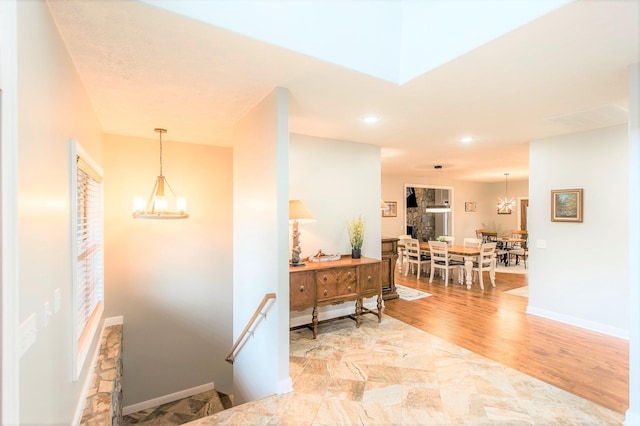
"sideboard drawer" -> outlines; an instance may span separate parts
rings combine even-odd
[[[337,268],[318,271],[316,277],[317,295],[318,301],[326,302],[332,299],[340,299],[344,300],[355,299],[357,295],[357,272],[355,267]]]
[[[315,288],[314,275],[314,271],[308,271],[294,274],[290,274],[290,309],[296,311],[302,311],[314,305],[316,292]]]

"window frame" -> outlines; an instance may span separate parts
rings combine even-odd
[[[103,173],[101,168],[82,147],[77,141],[72,139],[70,143],[70,188],[71,192],[70,203],[71,272],[72,325],[72,372],[74,381],[78,380],[87,360],[89,352],[101,322],[104,310],[104,203]],[[82,331],[79,331],[81,320],[79,313],[81,303],[79,299],[79,282],[78,273],[80,269],[79,265],[80,247],[78,240],[78,220],[79,216],[78,207],[78,169],[82,169],[88,176],[99,184],[99,218],[98,254],[100,262],[99,280],[98,301],[92,312],[87,318]]]

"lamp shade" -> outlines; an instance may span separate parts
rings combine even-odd
[[[308,223],[315,222],[316,218],[311,213],[305,205],[299,200],[289,200],[289,221],[296,221],[299,223]]]

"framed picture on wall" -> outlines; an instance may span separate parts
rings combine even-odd
[[[396,217],[397,215],[397,202],[393,201],[385,201],[383,202],[387,205],[387,209],[383,210],[382,211],[382,217]]]
[[[475,202],[471,202],[467,201],[469,202],[465,202],[465,212],[476,212],[477,210],[477,203]]]
[[[583,188],[575,189],[551,190],[551,222],[583,222]]]

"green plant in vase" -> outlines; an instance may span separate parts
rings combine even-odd
[[[365,222],[360,215],[359,217],[353,219],[347,223],[347,227],[349,238],[350,243],[352,248],[352,258],[357,259],[361,257],[361,250],[363,242],[365,227]]]

